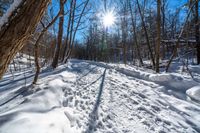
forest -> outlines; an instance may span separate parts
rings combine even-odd
[[[200,133],[200,33],[199,0],[0,0],[0,133],[80,133],[78,132],[91,133],[95,132],[102,133],[164,133],[168,132],[173,133]]]

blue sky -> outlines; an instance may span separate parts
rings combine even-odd
[[[168,6],[171,10],[172,11],[183,6],[188,0],[168,0]],[[52,1],[54,8],[55,15],[57,13],[59,6],[58,1],[60,0],[53,0],[53,3]],[[97,1],[103,1],[101,0],[90,0],[90,2],[93,2],[92,5],[93,6],[97,7],[96,8],[104,6],[99,4],[99,3],[102,3]],[[181,15],[180,19],[183,18],[182,22],[184,20],[185,12],[184,7],[181,11]],[[80,32],[78,32],[76,38],[76,39],[81,40],[82,38],[82,33]],[[82,0],[77,0],[78,3],[81,3]],[[115,0],[107,0],[108,2],[110,1],[115,2]],[[65,17],[65,21],[67,21],[67,17]],[[65,29],[64,31],[66,31]]]
[[[187,2],[187,0],[168,0],[169,2],[169,6],[170,4],[171,8],[174,8],[182,6],[183,4]]]

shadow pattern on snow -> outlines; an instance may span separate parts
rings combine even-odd
[[[30,86],[22,87],[16,91],[14,93],[12,97],[6,100],[1,103],[0,102],[0,107],[13,100],[20,95],[22,95],[24,97],[33,93],[33,92],[30,91],[30,88],[32,88],[32,85],[28,85]]]
[[[89,115],[89,119],[87,131],[86,129],[85,133],[93,133],[96,128],[95,126],[96,124],[95,125],[97,118],[98,120],[98,116],[97,112],[98,114],[98,109],[100,105],[101,100],[101,96],[102,96],[104,84],[106,73],[106,69],[105,69],[102,76],[101,75],[102,79],[99,89],[98,95],[96,99],[96,101],[94,107],[92,111]]]
[[[31,72],[33,73],[29,73],[29,75],[24,76],[26,77],[22,76],[16,77],[16,79],[8,81],[5,81],[5,82],[2,80],[0,80],[0,93],[8,90],[12,90],[11,89],[16,87],[17,86],[18,86],[26,84],[24,83],[26,79],[27,84],[28,83],[32,82],[35,74],[35,72]],[[39,78],[41,79],[47,76],[51,76],[57,74],[58,74],[69,69],[67,66],[66,67],[55,69],[54,70],[51,68],[50,67],[45,69],[40,72]]]

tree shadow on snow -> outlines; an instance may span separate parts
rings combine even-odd
[[[16,86],[20,86],[26,83],[23,83],[26,81],[28,83],[32,82],[35,74],[35,72],[31,72],[33,73],[29,73],[29,75],[24,75],[26,76],[22,75],[21,77],[17,77],[17,78],[11,81],[11,80],[7,82],[5,82],[0,83],[0,93],[5,91],[8,90],[15,88]],[[47,68],[41,71],[39,77],[40,80],[45,77],[48,76],[50,76],[58,74],[64,71],[69,70],[69,69],[66,65],[66,67],[55,69],[54,70],[51,68]],[[0,81],[1,82],[1,79]]]
[[[102,76],[102,80],[100,85],[99,88],[98,97],[97,95],[96,101],[94,107],[92,111],[89,115],[89,119],[88,126],[87,130],[84,132],[89,133],[93,133],[96,129],[96,124],[98,117],[98,109],[100,105],[101,99],[102,94],[104,85],[105,77],[106,73],[106,69],[105,69],[103,74]]]
[[[96,66],[88,70],[88,72],[82,75],[78,80],[80,80],[88,75],[92,72],[98,67]]]
[[[22,96],[24,99],[27,95],[28,96],[41,90],[42,89],[38,88],[32,89],[35,88],[31,85],[29,85],[25,87],[22,87],[18,89],[14,92],[12,94],[10,97],[5,99],[0,102],[0,107],[1,107],[14,100],[19,96]],[[22,104],[24,102],[23,100]]]
[[[151,90],[160,98],[158,99],[162,99],[163,101],[163,102],[160,100],[158,100],[159,104],[163,105],[164,106],[168,106],[168,108],[172,111],[176,112],[177,114],[181,114],[181,115],[184,119],[186,123],[192,127],[195,131],[200,132],[200,128],[199,125],[197,125],[194,123],[189,119],[187,118],[190,117],[190,114],[187,113],[179,109],[174,105],[169,102],[168,99],[167,99],[161,95],[153,89]],[[195,110],[198,111],[200,110]]]

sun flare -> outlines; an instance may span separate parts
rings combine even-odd
[[[114,12],[107,12],[109,13],[105,13],[105,15],[103,17],[103,23],[105,27],[109,27],[113,25],[115,22],[115,17],[113,13]]]

